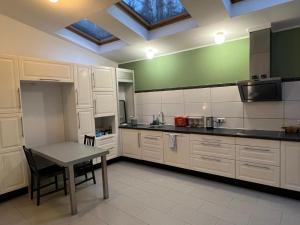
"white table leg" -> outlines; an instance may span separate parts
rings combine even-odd
[[[71,213],[73,215],[77,214],[77,206],[75,192],[75,183],[74,170],[73,165],[69,165],[71,166],[68,166],[69,184],[70,199]]]
[[[106,155],[102,155],[104,156],[101,156],[101,160],[102,174],[103,191],[103,195],[104,199],[108,199],[109,197],[108,183],[107,170],[107,166]]]

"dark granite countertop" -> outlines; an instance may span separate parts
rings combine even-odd
[[[171,132],[179,133],[196,134],[227,136],[231,137],[252,138],[265,139],[272,140],[291,141],[295,141],[300,142],[300,134],[288,134],[284,132],[280,131],[272,131],[254,130],[232,129],[217,128],[213,129],[199,128],[181,127],[177,127],[169,125],[165,125],[160,127],[152,127],[149,125],[141,125],[133,126],[128,124],[126,125],[120,125],[119,128],[129,129],[148,130],[156,131]]]

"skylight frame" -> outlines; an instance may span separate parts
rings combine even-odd
[[[127,5],[127,4],[121,1],[115,4],[118,7],[125,12],[130,16],[136,21],[148,30],[152,30],[163,27],[167,25],[173,24],[180,21],[191,18],[191,15],[187,12],[182,13],[176,16],[175,16],[161,20],[160,22],[152,24],[149,23],[136,12]]]
[[[103,39],[98,39],[80,30],[73,26],[73,24],[65,28],[68,30],[88,40],[100,46],[101,45],[107,44],[113,42],[120,40],[120,39],[114,36]]]

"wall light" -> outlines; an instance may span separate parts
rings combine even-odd
[[[155,55],[155,53],[154,49],[150,48],[146,50],[146,57],[149,59],[153,59]]]
[[[219,32],[215,35],[214,40],[216,44],[220,44],[224,43],[225,39],[225,34],[223,32]]]
[[[52,3],[56,3],[60,0],[48,0]]]

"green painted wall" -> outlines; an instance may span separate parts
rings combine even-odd
[[[211,84],[228,83],[249,78],[249,39],[242,40],[234,41],[219,45],[211,46],[183,52],[171,55],[159,57],[152,60],[145,60],[119,65],[120,67],[135,70],[136,90],[138,91],[169,88],[176,88]],[[273,77],[281,77],[285,78],[296,77],[300,77],[300,28],[289,30],[272,34],[271,59],[271,73]]]
[[[145,60],[119,65],[122,68],[133,69],[135,72],[136,91],[155,89],[172,88],[192,86],[211,84],[235,82],[235,81],[240,80],[247,79],[249,75],[249,39],[237,40],[239,41],[230,42],[220,45],[211,46],[183,52],[171,55],[155,58],[151,60]]]
[[[271,72],[272,76],[276,77],[281,76],[279,77],[287,78],[300,77],[300,28],[284,31],[272,34],[272,45],[271,68]]]

